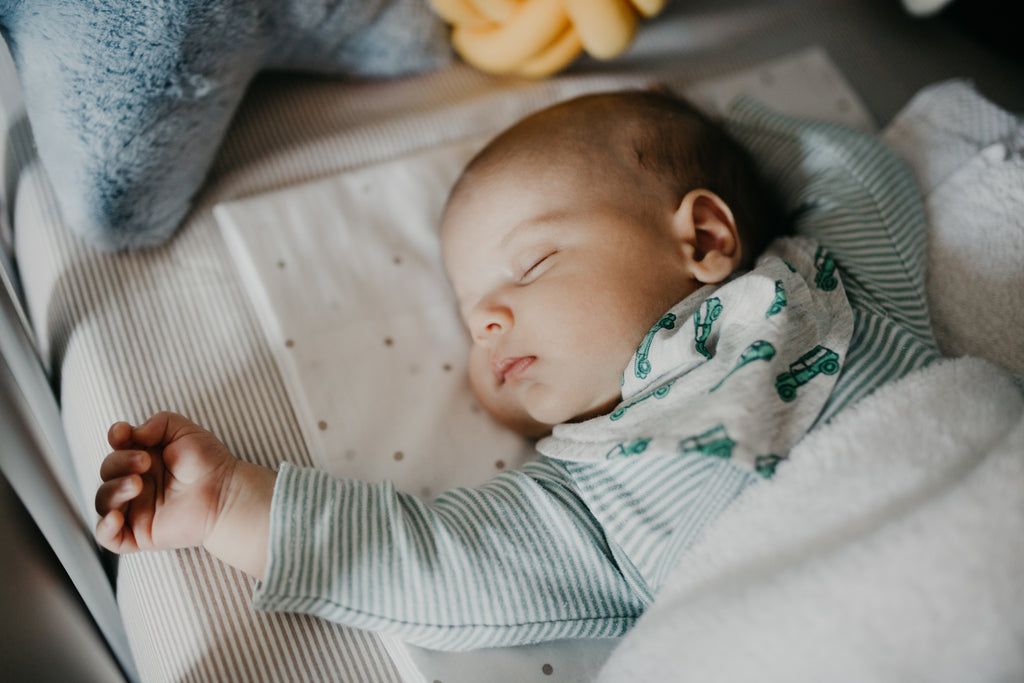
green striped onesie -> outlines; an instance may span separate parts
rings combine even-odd
[[[454,650],[515,645],[554,639],[621,636],[651,603],[666,575],[726,507],[749,485],[772,485],[751,468],[699,452],[572,463],[542,456],[517,471],[504,472],[482,487],[450,490],[429,503],[395,490],[391,484],[335,479],[317,470],[282,465],[274,492],[267,573],[253,595],[256,608],[308,613],[355,627],[383,631],[428,648]],[[750,102],[740,102],[727,119],[728,128],[780,184],[800,232],[824,244],[834,258],[853,311],[854,324],[847,357],[818,421],[827,419],[876,388],[938,358],[925,303],[923,210],[914,182],[900,162],[872,137],[828,124],[782,117]]]

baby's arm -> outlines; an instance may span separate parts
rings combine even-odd
[[[352,627],[380,631],[431,649],[460,650],[571,638],[621,636],[648,603],[648,595],[623,573],[603,532],[558,464],[542,460],[503,473],[481,487],[451,489],[429,503],[395,490],[388,482],[373,483],[334,478],[323,472],[283,464],[278,477],[266,574],[253,597],[255,606],[264,610],[305,612]]]
[[[437,649],[462,649],[566,638],[618,636],[633,623],[649,599],[623,574],[600,528],[557,465],[533,462],[521,472],[506,472],[482,488],[450,490],[430,504],[398,492],[387,482],[376,484],[335,478],[315,470],[282,465],[281,474],[236,459],[214,435],[179,415],[162,412],[137,428],[117,422],[107,436],[114,450],[103,463],[95,505],[101,516],[96,535],[104,546],[118,553],[202,546],[219,558],[261,580],[253,600],[262,609],[311,613],[350,626],[379,630]]]
[[[112,425],[108,433],[108,441],[114,450],[103,462],[100,474],[103,481],[96,494],[96,510],[101,516],[96,529],[97,538],[103,546],[117,553],[203,546],[215,556],[257,578],[262,578],[265,566],[271,503],[276,473],[272,470],[239,460],[214,435],[180,415],[165,412],[155,415],[137,428],[121,421]]]

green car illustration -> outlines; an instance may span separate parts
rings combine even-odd
[[[759,360],[770,361],[775,355],[776,351],[774,347],[770,342],[762,340],[758,340],[753,342],[741,353],[737,362],[733,369],[714,386],[709,391],[709,393],[716,391],[727,379],[744,366],[752,362]]]
[[[687,438],[678,443],[678,452],[683,455],[697,454],[727,459],[731,457],[735,442],[728,435],[723,425],[719,425],[699,435]]]
[[[675,326],[676,317],[673,313],[668,313],[660,319],[648,333],[637,351],[634,371],[637,379],[645,379],[648,375],[651,369],[651,364],[648,358],[650,347],[654,337],[661,329],[672,330]]]
[[[720,299],[716,297],[711,297],[704,302],[694,314],[695,336],[695,345],[697,350],[709,360],[712,356],[707,349],[705,343],[709,336],[712,328],[713,322],[718,319],[723,309]]]
[[[791,364],[789,371],[779,374],[776,379],[776,388],[780,397],[787,402],[792,401],[796,396],[798,387],[808,383],[819,374],[832,375],[838,372],[840,367],[838,354],[825,347],[819,345]]]
[[[650,438],[641,438],[625,443],[621,443],[616,446],[606,454],[606,459],[611,459],[630,456],[639,454],[645,451],[651,440]]]
[[[784,284],[782,280],[777,280],[775,283],[775,293],[773,301],[766,312],[765,318],[768,318],[781,312],[787,304],[787,297],[784,288]]]
[[[835,274],[836,270],[836,264],[834,260],[824,248],[819,246],[816,252],[814,265],[816,270],[815,283],[819,289],[826,291],[833,291],[838,285],[838,279]]]
[[[625,405],[618,408],[609,415],[610,420],[615,421],[623,417],[627,410],[639,403],[652,397],[660,399],[668,394],[674,382],[673,381],[661,386],[653,391]]]
[[[776,455],[762,455],[756,457],[754,463],[755,471],[762,477],[767,479],[774,475],[777,465],[784,459]]]

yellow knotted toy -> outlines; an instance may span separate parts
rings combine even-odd
[[[533,77],[546,76],[567,66],[584,50],[594,57],[606,59],[622,53],[633,38],[639,16],[652,17],[662,10],[667,0],[429,0],[435,11],[452,25],[452,45],[465,61],[484,71]]]

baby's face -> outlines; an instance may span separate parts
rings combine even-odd
[[[649,209],[637,181],[619,170],[598,164],[532,164],[520,162],[467,180],[449,206],[441,229],[445,264],[473,343],[469,361],[470,383],[483,406],[502,423],[528,436],[546,435],[554,424],[587,418],[609,411],[619,402],[623,372],[642,339],[663,312],[700,286],[686,274],[679,248],[669,229],[670,207],[660,212]]]

